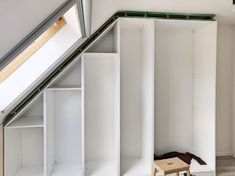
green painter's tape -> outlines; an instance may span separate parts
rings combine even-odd
[[[201,14],[183,13],[177,13],[159,12],[152,12],[134,11],[121,11],[116,13],[116,15],[119,17],[125,17],[146,18],[152,18],[169,19],[173,19],[190,20],[209,20],[214,21],[215,15],[213,14]]]

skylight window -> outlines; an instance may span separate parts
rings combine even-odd
[[[20,54],[0,72],[0,83],[4,81],[6,79],[15,71],[35,53],[48,42],[48,40],[52,38],[62,27],[66,25],[66,22],[64,18],[62,17],[61,17],[47,30],[30,45]]]
[[[51,67],[52,67],[63,58],[70,49],[75,46],[79,43],[80,39],[84,37],[82,30],[84,26],[81,21],[81,17],[79,15],[78,6],[79,5],[75,4],[52,23],[47,29],[43,31],[41,35],[37,38],[25,49],[19,54],[6,66],[0,71],[0,111],[4,111],[9,105],[13,103],[25,93],[31,87],[36,84],[37,80],[49,71]]]

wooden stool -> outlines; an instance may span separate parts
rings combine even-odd
[[[184,172],[184,170],[187,174],[187,176],[190,176],[190,166],[188,164],[176,157],[175,158],[167,159],[160,160],[154,161],[152,169],[152,176],[155,176],[157,172],[157,171],[164,175],[165,176],[169,174],[176,173],[177,176],[179,176],[179,172]]]

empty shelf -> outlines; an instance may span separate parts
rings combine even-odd
[[[149,166],[143,161],[145,160],[139,159],[127,159],[123,160],[121,164],[122,166],[122,175],[125,176],[149,176],[151,172],[151,167],[147,167]]]
[[[43,167],[41,166],[25,166],[21,168],[18,173],[17,176],[43,176]]]
[[[51,176],[78,176],[82,175],[82,171],[81,166],[80,164],[56,164],[54,167],[53,172],[52,170]]]
[[[103,162],[98,161],[96,162],[87,162],[86,165],[86,174],[84,175],[91,176],[116,176],[118,175],[117,164],[115,162],[109,161]]]
[[[8,126],[6,127],[11,128],[26,128],[39,127],[43,127],[43,117],[22,117],[14,121]]]

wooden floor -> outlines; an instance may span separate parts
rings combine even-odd
[[[217,157],[217,167],[216,171],[217,169],[217,174],[215,175],[220,176],[235,176],[235,158],[234,158],[230,156],[225,156],[227,157]]]

